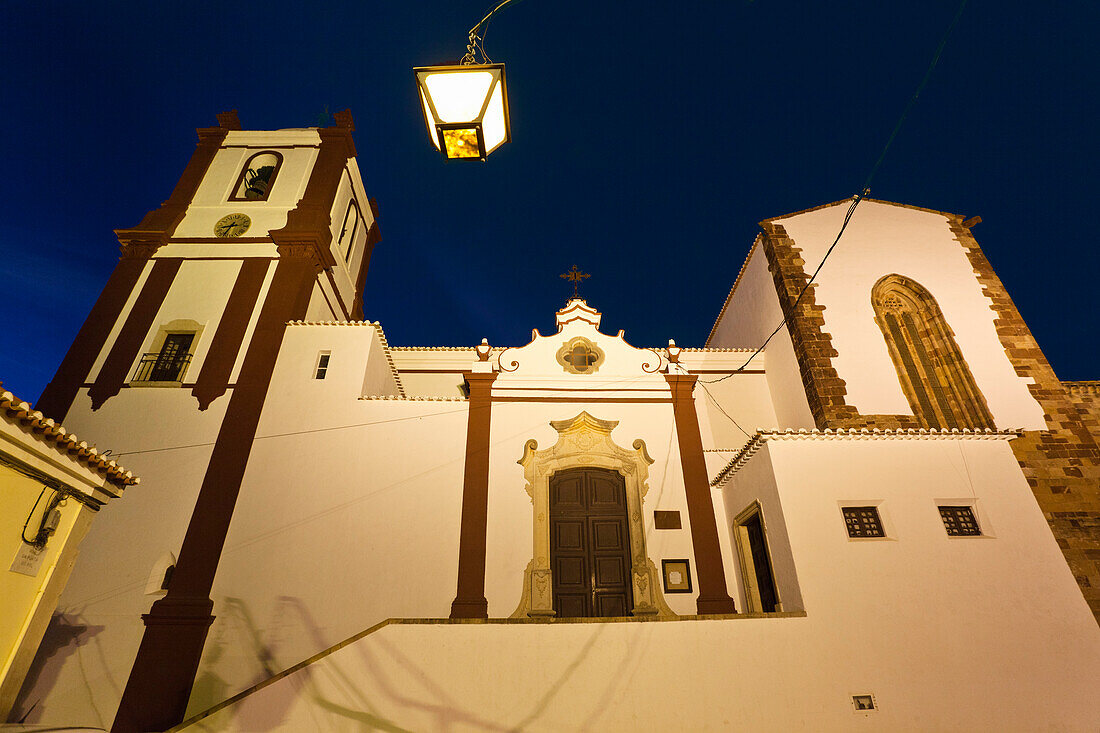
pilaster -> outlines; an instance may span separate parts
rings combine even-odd
[[[485,576],[490,438],[491,389],[497,375],[493,372],[480,373],[466,372],[464,376],[469,389],[469,405],[460,535],[457,592],[451,608],[450,618],[487,618],[487,601],[484,594]]]
[[[665,377],[672,391],[674,416],[684,482],[699,589],[697,608],[699,614],[728,614],[737,612],[727,590],[724,569],[697,414],[692,393],[698,377],[694,375],[667,374]]]

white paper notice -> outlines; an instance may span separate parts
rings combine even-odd
[[[32,545],[22,542],[10,567],[10,571],[30,576],[36,576],[41,566],[43,558],[45,554],[45,549],[39,549]]]

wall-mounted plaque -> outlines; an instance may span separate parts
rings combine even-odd
[[[692,584],[689,563],[688,559],[671,559],[662,561],[662,566],[664,582],[664,592],[669,593],[692,593]]]

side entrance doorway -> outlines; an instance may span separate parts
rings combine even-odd
[[[623,477],[617,471],[597,468],[579,468],[557,472],[550,478],[549,487],[551,560],[554,611],[557,617],[606,617],[630,615],[633,605],[630,570],[631,562],[626,490]]]

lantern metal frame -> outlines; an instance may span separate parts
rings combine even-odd
[[[434,128],[441,156],[448,161],[462,160],[473,161],[485,161],[488,155],[504,144],[511,142],[511,132],[505,68],[504,63],[469,64],[465,63],[460,65],[444,65],[417,67],[413,68],[418,90],[422,95],[421,111],[426,127]],[[498,80],[488,88],[480,110],[473,120],[462,122],[436,122],[428,117],[429,112],[424,107],[423,101],[426,101],[431,113],[435,119],[441,119],[432,96],[425,83],[427,76],[433,73],[464,73],[478,70],[499,71]],[[504,124],[504,138],[491,149],[487,151],[483,129],[483,119],[494,94],[496,85],[499,85],[502,97]],[[475,129],[479,155],[467,157],[452,157],[448,155],[444,130]]]

